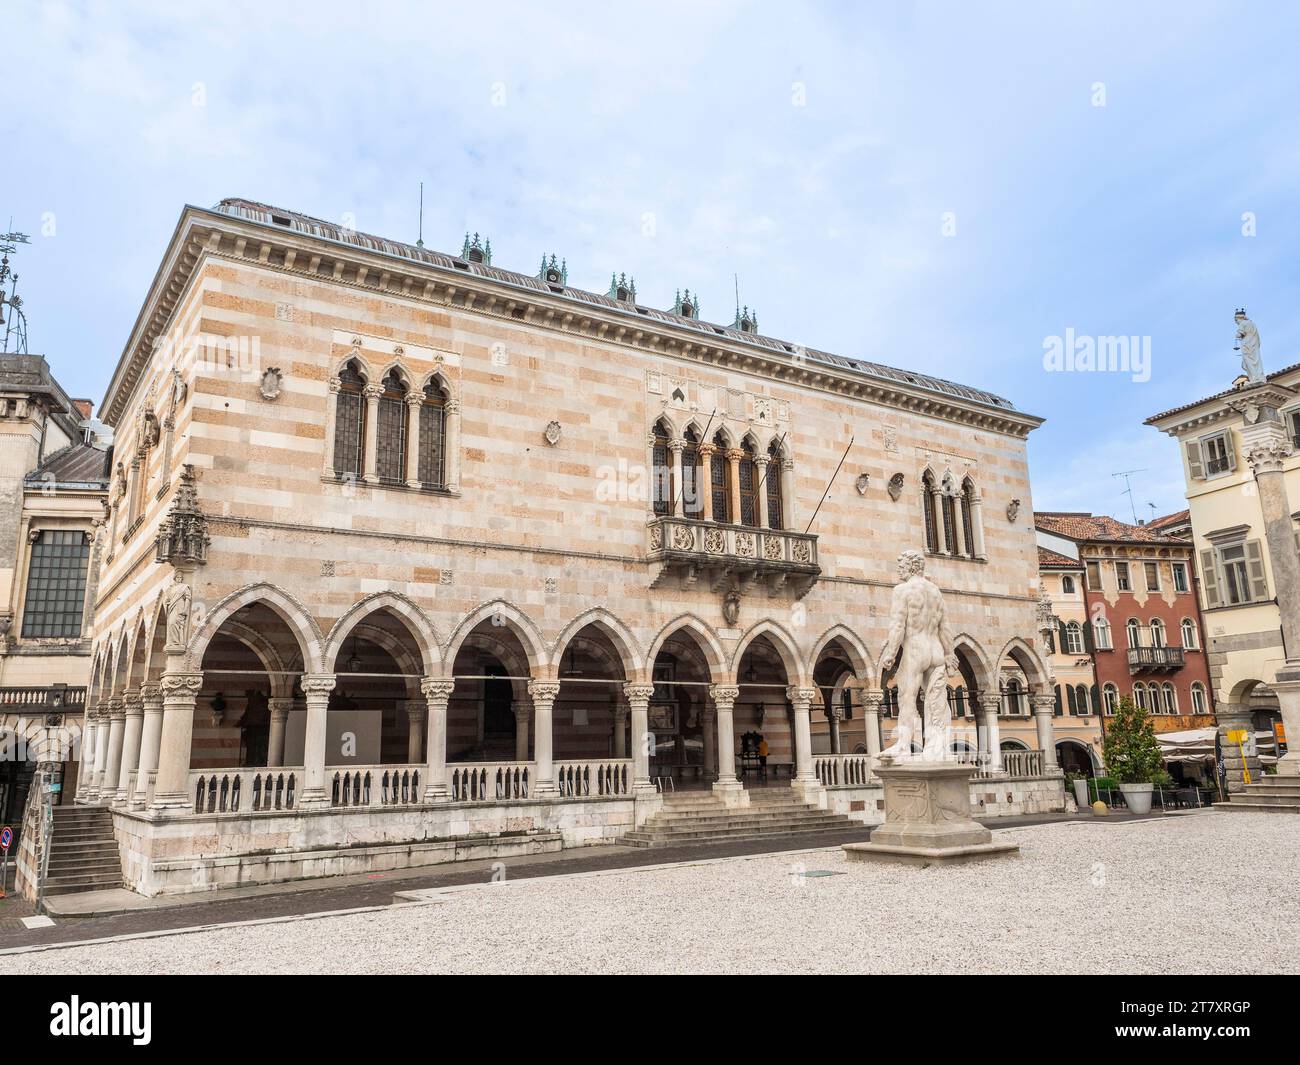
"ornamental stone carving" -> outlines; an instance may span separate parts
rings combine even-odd
[[[763,548],[764,558],[770,561],[779,561],[782,557],[782,542],[780,537],[776,535],[765,535]]]
[[[705,538],[705,550],[710,553],[720,554],[724,552],[726,546],[724,533],[721,529],[711,528],[706,531]]]
[[[804,564],[810,563],[811,559],[811,547],[807,540],[799,539],[792,542],[792,557],[794,562]]]
[[[735,545],[735,554],[740,557],[748,558],[752,558],[756,556],[756,547],[754,534],[746,532],[740,532],[736,534]]]
[[[694,533],[690,527],[683,525],[675,525],[673,528],[673,548],[680,550],[692,550],[694,547]]]

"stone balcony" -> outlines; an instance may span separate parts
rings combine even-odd
[[[802,599],[820,576],[816,535],[789,531],[717,523],[673,516],[653,518],[647,525],[647,557],[651,572],[650,588],[657,587],[670,578],[677,578],[684,587],[705,579],[715,592],[734,584],[746,590],[762,582],[772,595],[784,589]]]
[[[1131,675],[1144,672],[1173,672],[1182,668],[1185,663],[1184,649],[1180,647],[1134,647],[1127,650],[1128,665]]]

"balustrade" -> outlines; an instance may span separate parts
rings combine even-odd
[[[291,810],[295,807],[297,790],[301,782],[303,770],[298,768],[213,769],[190,773],[190,792],[194,798],[194,812],[199,813],[231,813]]]
[[[329,767],[325,772],[330,785],[330,804],[335,807],[412,805],[421,801],[424,767],[417,765],[392,766],[371,765],[367,766]]]
[[[560,795],[567,797],[612,796],[631,794],[631,759],[608,759],[599,761],[556,763],[556,782]]]
[[[491,802],[495,801],[525,799],[529,797],[536,772],[535,762],[504,762],[500,763],[453,763],[448,765],[449,782],[452,800],[464,802]]]

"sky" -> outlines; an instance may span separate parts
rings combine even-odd
[[[534,273],[544,253],[567,260],[570,285],[605,292],[612,270],[635,276],[640,303],[671,309],[676,288],[697,291],[705,320],[731,323],[736,282],[765,335],[942,376],[996,392],[1047,421],[1029,440],[1034,507],[1148,518],[1185,505],[1177,444],[1141,422],[1148,416],[1226,388],[1238,372],[1232,312],[1243,305],[1259,328],[1266,370],[1300,362],[1296,190],[1300,183],[1300,7],[1281,3],[739,2],[410,4],[396,2],[42,3],[2,0],[0,26],[5,52],[0,223],[32,236],[13,258],[29,320],[30,351],[45,354],[68,392],[100,401],[183,206],[239,195],[399,239],[417,238],[419,184],[423,181],[425,245],[457,253],[466,229],[491,237],[495,265]],[[1134,337],[1132,364],[1102,372],[1052,365],[1053,337],[1078,344],[1109,336]],[[1117,472],[1133,469],[1131,500]]]

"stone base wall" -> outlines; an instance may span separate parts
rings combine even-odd
[[[632,828],[637,817],[648,816],[632,798],[594,798],[490,804],[458,803],[396,808],[327,809],[251,815],[186,815],[161,818],[129,811],[114,810],[114,827],[121,851],[125,886],[147,897],[323,876],[404,869],[455,861],[511,857],[559,850],[566,847],[611,843]],[[640,804],[658,806],[657,795]]]
[[[1009,817],[1040,813],[1063,812],[1065,808],[1065,793],[1063,776],[1056,775],[1043,777],[982,779],[970,783],[971,815],[977,818]],[[823,788],[822,805],[831,812],[842,814],[868,825],[880,824],[885,820],[883,785],[875,784],[870,786]]]

